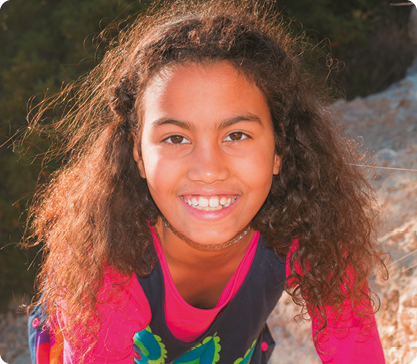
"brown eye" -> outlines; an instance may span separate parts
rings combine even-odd
[[[230,134],[225,138],[225,140],[230,141],[239,141],[248,137],[247,135],[241,132],[234,132]]]
[[[184,138],[181,136],[173,136],[168,139],[171,139],[171,142],[175,144],[181,143],[182,142]]]
[[[165,139],[166,142],[172,144],[182,144],[189,143],[189,140],[186,138],[180,135],[173,135]]]

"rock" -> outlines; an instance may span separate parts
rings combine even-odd
[[[385,148],[383,149],[382,149],[375,154],[376,159],[378,163],[378,165],[382,165],[386,164],[390,161],[391,161],[396,157],[398,153],[391,149]]]
[[[0,356],[7,364],[31,364],[28,344],[27,327],[27,318],[25,314],[20,313],[16,313],[13,311],[9,311],[6,313],[0,313]]]
[[[392,364],[409,364],[417,358],[417,57],[412,66],[408,69],[406,77],[382,92],[363,98],[357,98],[351,101],[338,100],[327,108],[346,130],[349,137],[357,141],[362,151],[366,151],[375,159],[377,179],[370,181],[376,190],[378,201],[383,219],[380,238],[382,248],[392,256],[387,265],[390,275],[388,282],[378,277],[374,285],[381,300],[381,308],[376,316],[379,331],[387,363]],[[296,323],[293,319],[297,312],[288,296],[279,302],[269,320],[273,334],[279,346],[271,360],[271,364],[308,363],[320,363],[311,340],[311,325]],[[412,16],[417,17],[417,12],[415,8]]]

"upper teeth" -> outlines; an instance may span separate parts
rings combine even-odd
[[[191,198],[184,198],[184,199],[189,205],[199,209],[210,210],[216,210],[220,209],[224,207],[227,207],[237,199],[237,195],[233,198],[229,198],[223,197],[219,198],[218,196],[206,197],[194,197],[194,196]]]

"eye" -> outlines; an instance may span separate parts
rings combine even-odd
[[[223,140],[227,141],[231,141],[234,142],[239,141],[243,139],[249,138],[250,137],[242,132],[232,132]]]
[[[163,140],[165,142],[171,144],[186,144],[191,142],[186,138],[180,135],[172,135],[167,138]]]

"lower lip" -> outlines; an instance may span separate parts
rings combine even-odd
[[[219,220],[227,216],[233,211],[237,204],[240,200],[240,197],[237,197],[237,198],[230,206],[226,207],[224,207],[221,209],[213,211],[207,211],[201,210],[194,208],[186,203],[184,199],[180,197],[180,199],[189,213],[194,217],[201,220]]]

